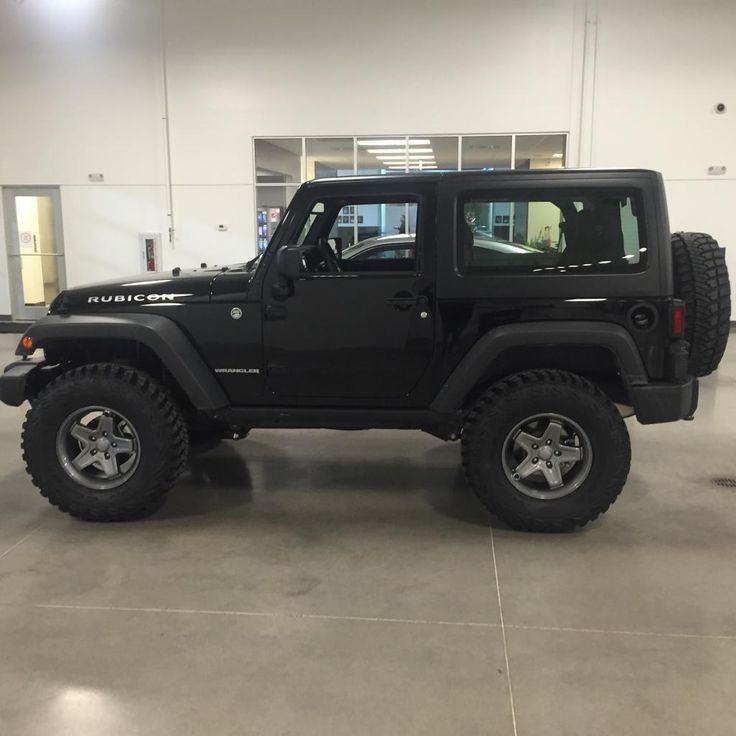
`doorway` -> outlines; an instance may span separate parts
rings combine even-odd
[[[3,201],[6,223],[6,235],[12,314],[13,320],[34,320],[44,316],[51,302],[66,285],[60,195],[58,187],[5,187],[3,191]]]

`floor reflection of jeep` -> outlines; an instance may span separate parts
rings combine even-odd
[[[698,378],[717,369],[729,330],[730,293],[723,249],[707,234],[670,234],[662,178],[646,170],[436,173],[314,181],[300,187],[265,252],[251,262],[218,268],[180,269],[64,290],[53,303],[47,316],[28,328],[17,348],[18,359],[0,377],[0,398],[11,406],[30,401],[21,441],[28,471],[43,495],[62,510],[83,519],[105,521],[139,518],[155,512],[186,465],[190,444],[242,438],[253,428],[414,429],[460,444],[467,483],[491,512],[515,528],[545,531],[567,530],[595,519],[613,503],[625,484],[631,459],[625,416],[646,424],[691,419],[697,406]]]

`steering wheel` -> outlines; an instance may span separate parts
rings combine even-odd
[[[326,269],[329,273],[337,273],[341,272],[339,260],[337,256],[329,244],[327,238],[321,237],[318,240],[318,248],[324,262]]]

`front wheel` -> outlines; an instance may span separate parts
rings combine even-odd
[[[112,364],[93,364],[72,369],[53,380],[40,394],[27,413],[23,429],[22,446],[28,471],[34,483],[50,503],[78,518],[93,521],[120,521],[141,518],[155,512],[163,503],[168,489],[182,471],[187,460],[188,438],[186,426],[169,393],[149,376],[134,369]]]
[[[469,485],[488,509],[516,529],[547,532],[566,531],[587,523],[606,511],[624,487],[630,464],[630,442],[624,422],[614,404],[590,382],[572,373],[554,370],[536,370],[513,375],[492,386],[477,401],[467,419],[462,438],[463,464]]]

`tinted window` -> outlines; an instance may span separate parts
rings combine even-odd
[[[564,192],[520,194],[514,191],[513,197],[496,194],[473,193],[465,196],[459,203],[457,238],[460,264],[468,271],[502,271],[542,273],[553,271],[560,273],[619,272],[641,270],[645,264],[647,248],[636,193],[602,190],[577,194]]]

